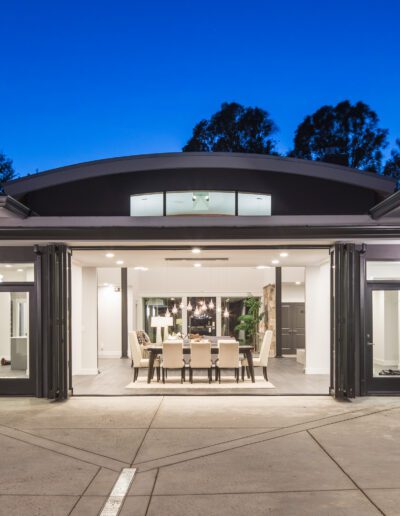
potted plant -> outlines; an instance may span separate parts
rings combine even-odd
[[[245,299],[244,304],[246,308],[246,313],[238,317],[239,323],[235,328],[236,331],[241,331],[242,329],[245,333],[246,342],[251,342],[256,350],[257,348],[259,331],[259,324],[264,316],[264,312],[261,312],[262,302],[260,297],[249,296]]]

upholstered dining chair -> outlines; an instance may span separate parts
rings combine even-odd
[[[272,341],[273,333],[271,330],[267,330],[264,335],[262,344],[260,349],[260,353],[258,358],[253,358],[253,367],[263,367],[263,375],[265,380],[268,381],[267,371],[269,355]],[[244,380],[244,372],[245,368],[248,368],[248,363],[246,357],[241,361],[242,369],[242,380]]]
[[[240,368],[239,351],[239,343],[231,340],[218,340],[218,358],[216,362],[216,369],[217,377],[220,384],[221,382],[221,369],[234,369],[236,382],[239,382],[239,372]]]
[[[162,362],[161,366],[162,370],[162,381],[164,384],[167,377],[167,371],[170,369],[177,369],[181,371],[181,384],[185,379],[185,364],[183,354],[183,341],[164,341],[163,346]]]
[[[208,371],[209,384],[212,380],[212,368],[211,341],[206,341],[204,342],[192,342],[190,345],[189,377],[192,384],[193,382],[193,369],[204,369]]]
[[[140,368],[149,368],[149,359],[143,357],[143,353],[142,348],[139,342],[136,331],[132,331],[128,334],[131,353],[132,364],[134,370],[133,379],[134,383],[137,380]],[[154,364],[155,371],[157,372],[157,380],[160,381],[160,363],[158,358]]]

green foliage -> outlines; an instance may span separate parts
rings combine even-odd
[[[4,153],[0,152],[0,193],[2,190],[2,185],[8,181],[12,180],[11,179],[15,178],[15,172],[12,164],[12,160],[8,158],[7,157]]]
[[[400,139],[397,139],[396,142],[397,148],[391,151],[391,156],[385,165],[384,171],[384,175],[395,177],[398,181],[400,178]]]
[[[271,136],[278,130],[266,111],[256,107],[246,107],[234,102],[232,103],[223,103],[220,110],[213,115],[209,120],[202,120],[194,127],[192,136],[182,150],[186,152],[233,152],[267,154],[277,154],[275,150],[275,141]]]
[[[328,162],[364,170],[376,172],[381,172],[382,151],[387,145],[387,130],[378,127],[379,120],[377,115],[369,106],[362,102],[358,102],[353,105],[347,100],[339,103],[335,106],[325,105],[312,114],[306,117],[296,130],[294,141],[294,148],[289,155],[297,158]]]
[[[244,302],[246,309],[246,314],[242,315],[238,317],[239,323],[235,328],[235,331],[239,331],[243,330],[245,332],[246,340],[252,340],[254,344],[258,334],[259,326],[260,321],[264,318],[264,312],[260,312],[262,306],[262,302],[260,298],[252,296],[248,296]]]

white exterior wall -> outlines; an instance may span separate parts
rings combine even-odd
[[[88,267],[82,267],[82,323],[81,327],[82,331],[81,354],[81,368],[77,374],[98,374],[97,359],[97,336],[98,332],[97,313],[97,273],[96,268]]]

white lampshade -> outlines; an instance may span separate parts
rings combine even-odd
[[[162,318],[164,322],[163,323],[163,327],[166,327],[173,326],[173,317],[169,316],[170,317],[164,317]]]
[[[164,317],[158,316],[155,316],[151,317],[151,327],[155,327],[156,328],[160,327],[160,328],[164,326],[163,321],[164,321]]]

